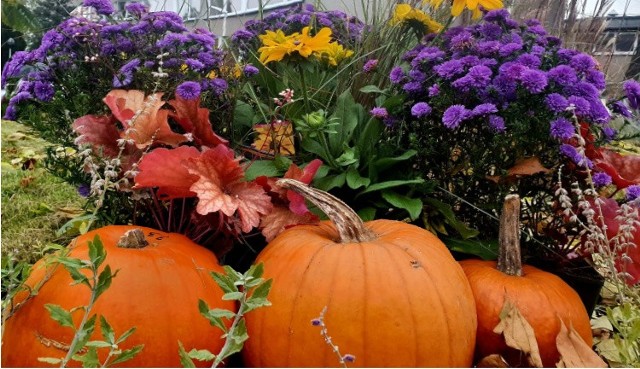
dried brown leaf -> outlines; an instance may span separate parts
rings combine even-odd
[[[560,360],[557,364],[557,367],[570,368],[584,367],[599,368],[605,368],[609,366],[602,360],[580,336],[572,326],[569,330],[561,320],[561,328],[556,340],[556,344],[558,351],[560,354]]]
[[[538,157],[534,156],[522,159],[521,159],[516,162],[513,167],[509,168],[505,177],[497,176],[487,176],[486,178],[496,183],[503,181],[508,181],[516,178],[522,176],[527,176],[539,173],[548,173],[552,171],[542,165]]]
[[[502,356],[498,354],[492,354],[482,359],[477,363],[476,368],[509,368],[508,364]]]
[[[506,300],[502,311],[500,315],[501,321],[493,330],[494,333],[503,335],[507,346],[523,352],[527,357],[529,364],[533,367],[543,367],[535,334],[533,329],[515,306],[510,301]]]

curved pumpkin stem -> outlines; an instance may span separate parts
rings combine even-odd
[[[118,242],[116,246],[123,248],[130,248],[138,249],[146,247],[150,243],[146,239],[143,231],[139,228],[135,228],[127,231],[121,237]]]
[[[376,234],[365,226],[364,222],[359,217],[346,203],[334,196],[326,192],[310,187],[299,181],[291,179],[281,179],[276,182],[279,187],[295,191],[311,202],[324,212],[335,225],[338,231],[340,243],[359,242],[364,242],[373,240],[377,238]]]
[[[499,241],[499,251],[497,269],[506,274],[513,276],[522,276],[522,268],[520,244],[520,197],[516,194],[506,195],[500,218]]]

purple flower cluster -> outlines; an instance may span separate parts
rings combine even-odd
[[[558,148],[577,134],[574,123],[576,116],[579,121],[589,123],[592,130],[610,138],[616,133],[609,127],[610,113],[599,97],[605,86],[604,74],[597,69],[597,64],[592,57],[574,50],[562,48],[560,40],[547,34],[542,26],[534,20],[520,24],[509,17],[507,10],[497,10],[486,13],[483,23],[466,27],[453,27],[434,40],[432,35],[402,57],[406,64],[392,68],[389,79],[406,96],[406,106],[412,109],[402,113],[409,119],[431,124],[439,124],[452,131],[471,124],[475,133],[478,129],[499,134],[514,130],[517,124],[520,137],[528,132],[548,132],[547,139]],[[627,81],[625,89],[631,107],[640,105],[640,83]],[[559,151],[577,162],[587,163],[577,151],[566,148]],[[419,104],[426,104],[430,109],[415,111]]]
[[[232,45],[238,48],[242,55],[256,51],[261,45],[258,36],[268,30],[273,31],[280,29],[286,34],[301,31],[304,27],[311,26],[313,30],[328,27],[332,30],[333,39],[351,50],[355,44],[360,41],[365,31],[366,25],[357,18],[338,10],[326,11],[316,10],[312,4],[300,4],[295,6],[279,9],[271,12],[261,20],[250,20],[245,23],[244,27],[234,32],[231,38]]]
[[[5,66],[2,73],[2,87],[8,89],[12,96],[7,107],[5,118],[16,119],[20,111],[20,104],[48,102],[55,98],[57,91],[77,91],[78,82],[91,87],[91,94],[104,97],[111,88],[122,88],[148,90],[154,86],[155,75],[161,68],[165,76],[160,87],[169,93],[186,80],[199,83],[202,93],[209,90],[213,96],[220,96],[228,87],[227,82],[219,77],[224,57],[223,52],[216,47],[217,37],[207,30],[198,28],[193,30],[186,29],[180,16],[173,12],[158,12],[148,13],[147,7],[139,3],[130,3],[125,7],[131,16],[124,20],[103,19],[94,21],[79,17],[67,19],[44,35],[40,47],[30,52],[17,52]],[[101,14],[109,14],[110,0],[85,0],[84,6],[93,6]],[[248,67],[245,74],[249,75],[257,71]]]

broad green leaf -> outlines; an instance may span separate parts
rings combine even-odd
[[[241,100],[236,100],[236,104],[234,109],[233,120],[234,126],[239,127],[251,127],[253,124],[253,119],[255,114],[253,108],[247,103]]]
[[[250,299],[259,298],[267,298],[272,285],[272,279],[269,279],[254,289],[251,295]]]
[[[359,104],[356,103],[348,89],[341,93],[337,98],[334,112],[329,119],[335,119],[340,123],[337,127],[337,133],[328,136],[331,153],[335,158],[337,156],[342,152],[344,144],[349,142],[359,122],[358,115],[358,108]]]
[[[64,327],[64,326],[69,327],[75,330],[75,326],[72,318],[71,313],[61,307],[61,306],[53,304],[44,304],[45,308],[48,310],[50,317]]]
[[[355,166],[351,166],[348,170],[346,174],[346,181],[348,186],[352,189],[357,189],[361,187],[367,187],[372,181],[368,178],[362,177],[358,171]]]
[[[408,150],[401,155],[396,157],[392,157],[382,158],[375,161],[374,165],[379,173],[392,167],[394,165],[399,162],[405,161],[409,159],[417,154],[417,150]]]
[[[181,341],[178,341],[179,347],[179,354],[180,360],[182,367],[187,368],[196,368],[195,364],[189,356],[189,355],[184,348],[184,347]]]
[[[334,188],[341,187],[345,184],[346,180],[346,174],[344,172],[337,175],[328,175],[322,178],[317,178],[314,182],[315,187],[324,191],[329,191]]]
[[[192,349],[193,350],[189,351],[188,356],[192,359],[200,361],[211,361],[215,359],[216,355],[212,354],[209,350],[203,349],[202,350]]]
[[[392,206],[406,210],[409,214],[411,220],[417,219],[422,211],[423,204],[421,199],[413,198],[408,197],[397,193],[397,192],[389,190],[382,191],[382,197],[392,205]]]
[[[88,214],[81,216],[77,217],[70,220],[66,223],[58,230],[56,232],[56,236],[60,237],[64,235],[71,236],[86,233],[86,227],[91,221],[97,218],[92,214]]]
[[[378,86],[374,85],[369,85],[362,87],[360,90],[360,92],[367,93],[374,93],[383,94],[387,93],[385,91],[380,89]]]
[[[225,293],[235,292],[239,291],[233,280],[230,279],[227,275],[215,272],[211,272],[211,275],[214,280],[218,285]]]
[[[331,153],[326,153],[323,147],[316,139],[308,137],[304,137],[301,142],[301,146],[303,150],[316,155],[320,156],[325,162],[329,162],[327,154],[328,156]]]
[[[364,221],[370,221],[375,219],[375,216],[377,209],[373,207],[364,207],[366,208],[359,209],[357,212],[358,216]]]
[[[360,192],[356,197],[364,194],[373,192],[405,185],[414,184],[419,184],[424,183],[424,179],[420,178],[418,178],[411,180],[394,180],[382,182],[377,183],[370,186],[363,191]]]
[[[114,331],[112,327],[108,322],[105,317],[101,315],[100,318],[100,324],[101,332],[103,337],[106,341],[107,342],[111,344],[115,343],[115,335]]]
[[[59,365],[62,361],[62,359],[60,358],[44,357],[40,357],[37,359],[40,363],[41,362],[53,365]]]
[[[264,175],[268,177],[278,177],[285,173],[276,166],[275,160],[256,160],[251,162],[249,166],[245,172],[245,178],[247,181],[251,181],[260,176]]]
[[[73,360],[81,362],[84,368],[95,368],[100,367],[100,363],[98,357],[97,348],[94,346],[89,346],[85,354],[81,355],[77,354],[72,356]]]
[[[349,147],[345,147],[343,153],[336,159],[336,163],[342,167],[345,167],[351,165],[351,164],[355,164],[359,162],[359,154],[357,149],[351,148]]]
[[[144,344],[139,345],[132,347],[134,348],[123,350],[110,364],[109,362],[109,366],[112,366],[129,360],[133,358],[137,355],[143,350],[144,346]]]
[[[495,260],[498,254],[498,240],[485,240],[469,239],[465,240],[450,238],[441,238],[450,250],[467,254],[475,255],[485,260]]]
[[[243,293],[241,292],[228,292],[230,293],[226,293],[222,296],[222,300],[238,300],[242,299],[243,295]]]
[[[3,1],[2,3],[1,12],[2,22],[11,28],[22,33],[31,33],[40,31],[42,27],[39,22],[39,18],[33,14],[33,12],[21,1]]]
[[[423,200],[427,205],[433,208],[445,217],[446,223],[457,231],[461,235],[463,239],[468,239],[477,236],[479,233],[479,231],[471,228],[462,222],[457,219],[453,210],[450,205],[435,199],[431,198],[427,198]]]

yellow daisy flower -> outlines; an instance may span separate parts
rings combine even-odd
[[[337,66],[341,61],[350,57],[355,53],[352,50],[346,49],[340,44],[337,42],[333,42],[329,44],[327,49],[321,53],[321,58],[326,58],[329,64],[333,66]]]
[[[390,22],[393,25],[401,24],[405,23],[410,24],[417,24],[422,27],[428,32],[439,32],[444,27],[421,10],[410,6],[409,4],[399,4],[395,7],[393,16]],[[437,2],[442,0],[433,0]]]
[[[293,42],[297,44],[297,50],[300,55],[307,58],[314,52],[320,52],[324,51],[328,49],[331,42],[331,36],[332,32],[329,27],[324,27],[314,36],[309,36],[310,27],[304,27],[299,37]]]
[[[452,0],[451,15],[454,16],[459,16],[465,8],[470,9],[473,13],[473,18],[476,19],[480,17],[482,13],[480,10],[480,5],[487,10],[493,10],[503,8],[503,0]],[[434,9],[439,7],[442,4],[443,0],[426,0],[422,3],[429,3]]]
[[[291,35],[286,36],[282,30],[279,29],[274,32],[274,31],[267,30],[265,34],[258,36],[262,42],[263,46],[258,49],[260,53],[260,60],[264,65],[272,61],[281,61],[286,55],[290,54],[297,49],[297,45],[294,42],[299,35],[297,32]]]

